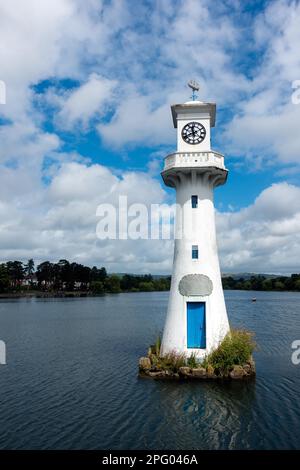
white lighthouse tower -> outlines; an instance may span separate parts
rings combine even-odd
[[[166,185],[176,189],[176,226],[172,277],[169,301],[161,348],[162,355],[172,351],[189,355],[193,352],[198,358],[202,358],[220,343],[229,330],[229,326],[222,286],[216,239],[215,216],[213,197],[214,188],[226,182],[228,172],[224,165],[224,156],[211,149],[210,129],[215,125],[216,104],[212,103],[205,103],[197,100],[171,106],[174,126],[177,130],[177,151],[166,157],[162,177]],[[198,89],[197,84],[192,83],[193,92]]]

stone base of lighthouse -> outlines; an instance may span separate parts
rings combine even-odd
[[[157,361],[158,357],[152,354],[151,347],[150,350],[147,357],[141,357],[139,361],[139,373],[140,377],[147,377],[157,379],[179,379],[190,380],[188,379],[197,380],[222,380],[229,379],[238,380],[253,379],[256,375],[255,363],[251,355],[243,365],[232,365],[229,371],[223,372],[217,371],[210,365],[203,367],[201,365],[197,365],[191,368],[187,363],[175,369],[168,367],[162,367]]]

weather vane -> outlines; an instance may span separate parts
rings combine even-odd
[[[192,99],[194,102],[197,98],[196,90],[197,91],[199,91],[200,87],[200,86],[196,80],[190,80],[188,81],[188,85],[192,90]]]

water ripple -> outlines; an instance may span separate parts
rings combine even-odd
[[[19,449],[93,449],[280,449],[299,447],[298,431],[300,424],[300,412],[298,407],[300,384],[300,368],[291,364],[291,342],[300,338],[300,295],[296,293],[274,293],[226,292],[226,300],[231,324],[238,327],[246,327],[255,331],[259,347],[255,355],[258,373],[256,381],[239,383],[207,383],[155,381],[137,378],[137,360],[164,325],[168,293],[124,294],[91,299],[44,299],[28,302],[0,301],[0,326],[1,336],[8,346],[8,365],[0,370],[1,401],[0,406],[0,447]],[[253,296],[257,297],[257,303],[250,302]]]

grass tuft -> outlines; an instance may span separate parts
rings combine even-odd
[[[188,358],[186,362],[187,362],[187,366],[191,368],[195,368],[199,367],[199,362],[196,357],[196,354],[193,352]]]
[[[160,355],[161,341],[161,337],[162,336],[158,335],[154,345],[154,353],[158,358]]]
[[[254,340],[254,334],[248,331],[240,329],[241,330],[231,330],[216,349],[209,354],[204,360],[201,365],[206,368],[210,365],[220,375],[226,375],[232,369],[234,365],[243,365],[249,360],[256,347],[256,344]]]
[[[185,354],[179,354],[175,352],[170,352],[163,356],[164,357],[159,357],[158,363],[157,364],[161,369],[165,370],[169,370],[173,372],[178,372],[179,368],[186,365],[186,358]]]

